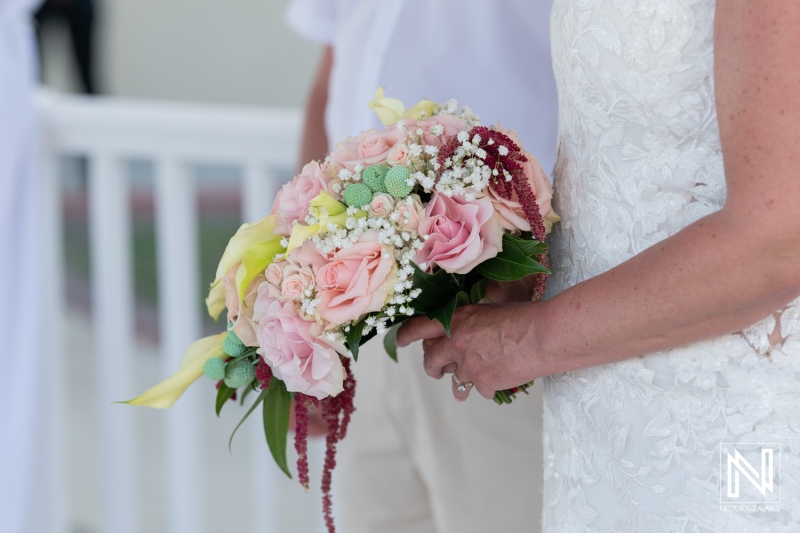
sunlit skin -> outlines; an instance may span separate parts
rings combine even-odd
[[[607,272],[578,284],[549,300],[537,303],[517,302],[461,307],[455,313],[451,338],[447,339],[440,324],[422,317],[411,320],[397,332],[400,347],[423,339],[425,371],[436,379],[456,370],[460,379],[474,381],[474,389],[487,398],[499,390],[553,374],[614,362],[738,331],[774,312],[800,295],[800,55],[800,3],[790,0],[755,3],[747,0],[721,0],[717,3],[715,25],[715,80],[716,100],[728,193],[724,207]],[[503,293],[520,295],[519,286],[511,290],[496,287],[495,301],[503,300]],[[471,389],[462,393],[453,388],[457,399],[465,399]]]

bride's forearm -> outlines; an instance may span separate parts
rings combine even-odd
[[[539,355],[534,373],[544,375],[618,361],[740,330],[777,310],[800,295],[800,249],[790,234],[797,231],[779,231],[759,235],[733,222],[731,213],[722,211],[693,224],[671,238],[661,242],[606,273],[579,284],[540,305],[530,337]]]

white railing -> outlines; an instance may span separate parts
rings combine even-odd
[[[87,158],[94,339],[99,420],[101,436],[103,533],[137,533],[142,509],[137,499],[137,480],[135,408],[111,404],[139,393],[133,379],[135,361],[129,198],[123,162],[132,157],[149,159],[154,163],[162,376],[173,373],[186,346],[201,335],[196,289],[198,282],[197,218],[194,185],[189,163],[233,164],[241,167],[243,219],[253,221],[266,215],[280,182],[276,169],[290,169],[294,166],[300,122],[299,110],[250,108],[128,101],[105,98],[88,98],[45,93],[39,95],[48,188],[45,208],[50,214],[49,234],[51,274],[47,280],[52,294],[61,294],[61,221],[57,213],[60,183],[55,162],[62,155],[79,155]],[[221,482],[211,479],[202,457],[204,412],[213,409],[206,396],[191,390],[164,417],[166,428],[164,483],[167,491],[168,533],[205,533],[212,502],[206,501],[207,487]],[[62,324],[54,324],[51,342],[50,404],[51,464],[54,469],[58,533],[65,532],[70,483],[65,468],[64,448],[71,426],[65,411],[65,356],[61,343]],[[268,526],[281,521],[263,517],[281,513],[288,488],[269,466],[257,415],[251,421],[251,450],[258,450],[251,463],[253,531],[286,531]]]

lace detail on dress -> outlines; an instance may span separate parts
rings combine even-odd
[[[545,379],[545,453],[544,530],[548,532],[725,532],[800,531],[800,300],[737,334],[618,363],[573,372]],[[549,289],[550,295],[602,273],[723,206],[726,191],[713,91],[713,0],[555,0],[552,19],[552,48],[560,102],[559,154],[555,170],[556,209],[563,218],[552,239],[553,274]],[[781,506],[779,512],[724,512],[719,507],[720,447],[720,443],[778,442],[782,449]]]

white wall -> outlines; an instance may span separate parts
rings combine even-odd
[[[319,53],[319,47],[301,39],[284,25],[282,15],[288,0],[96,0],[98,15],[97,61],[100,88],[110,95],[143,98],[170,99],[262,105],[300,106],[304,102]],[[75,87],[68,55],[64,31],[55,31],[45,43],[44,72],[47,83],[63,89]]]

